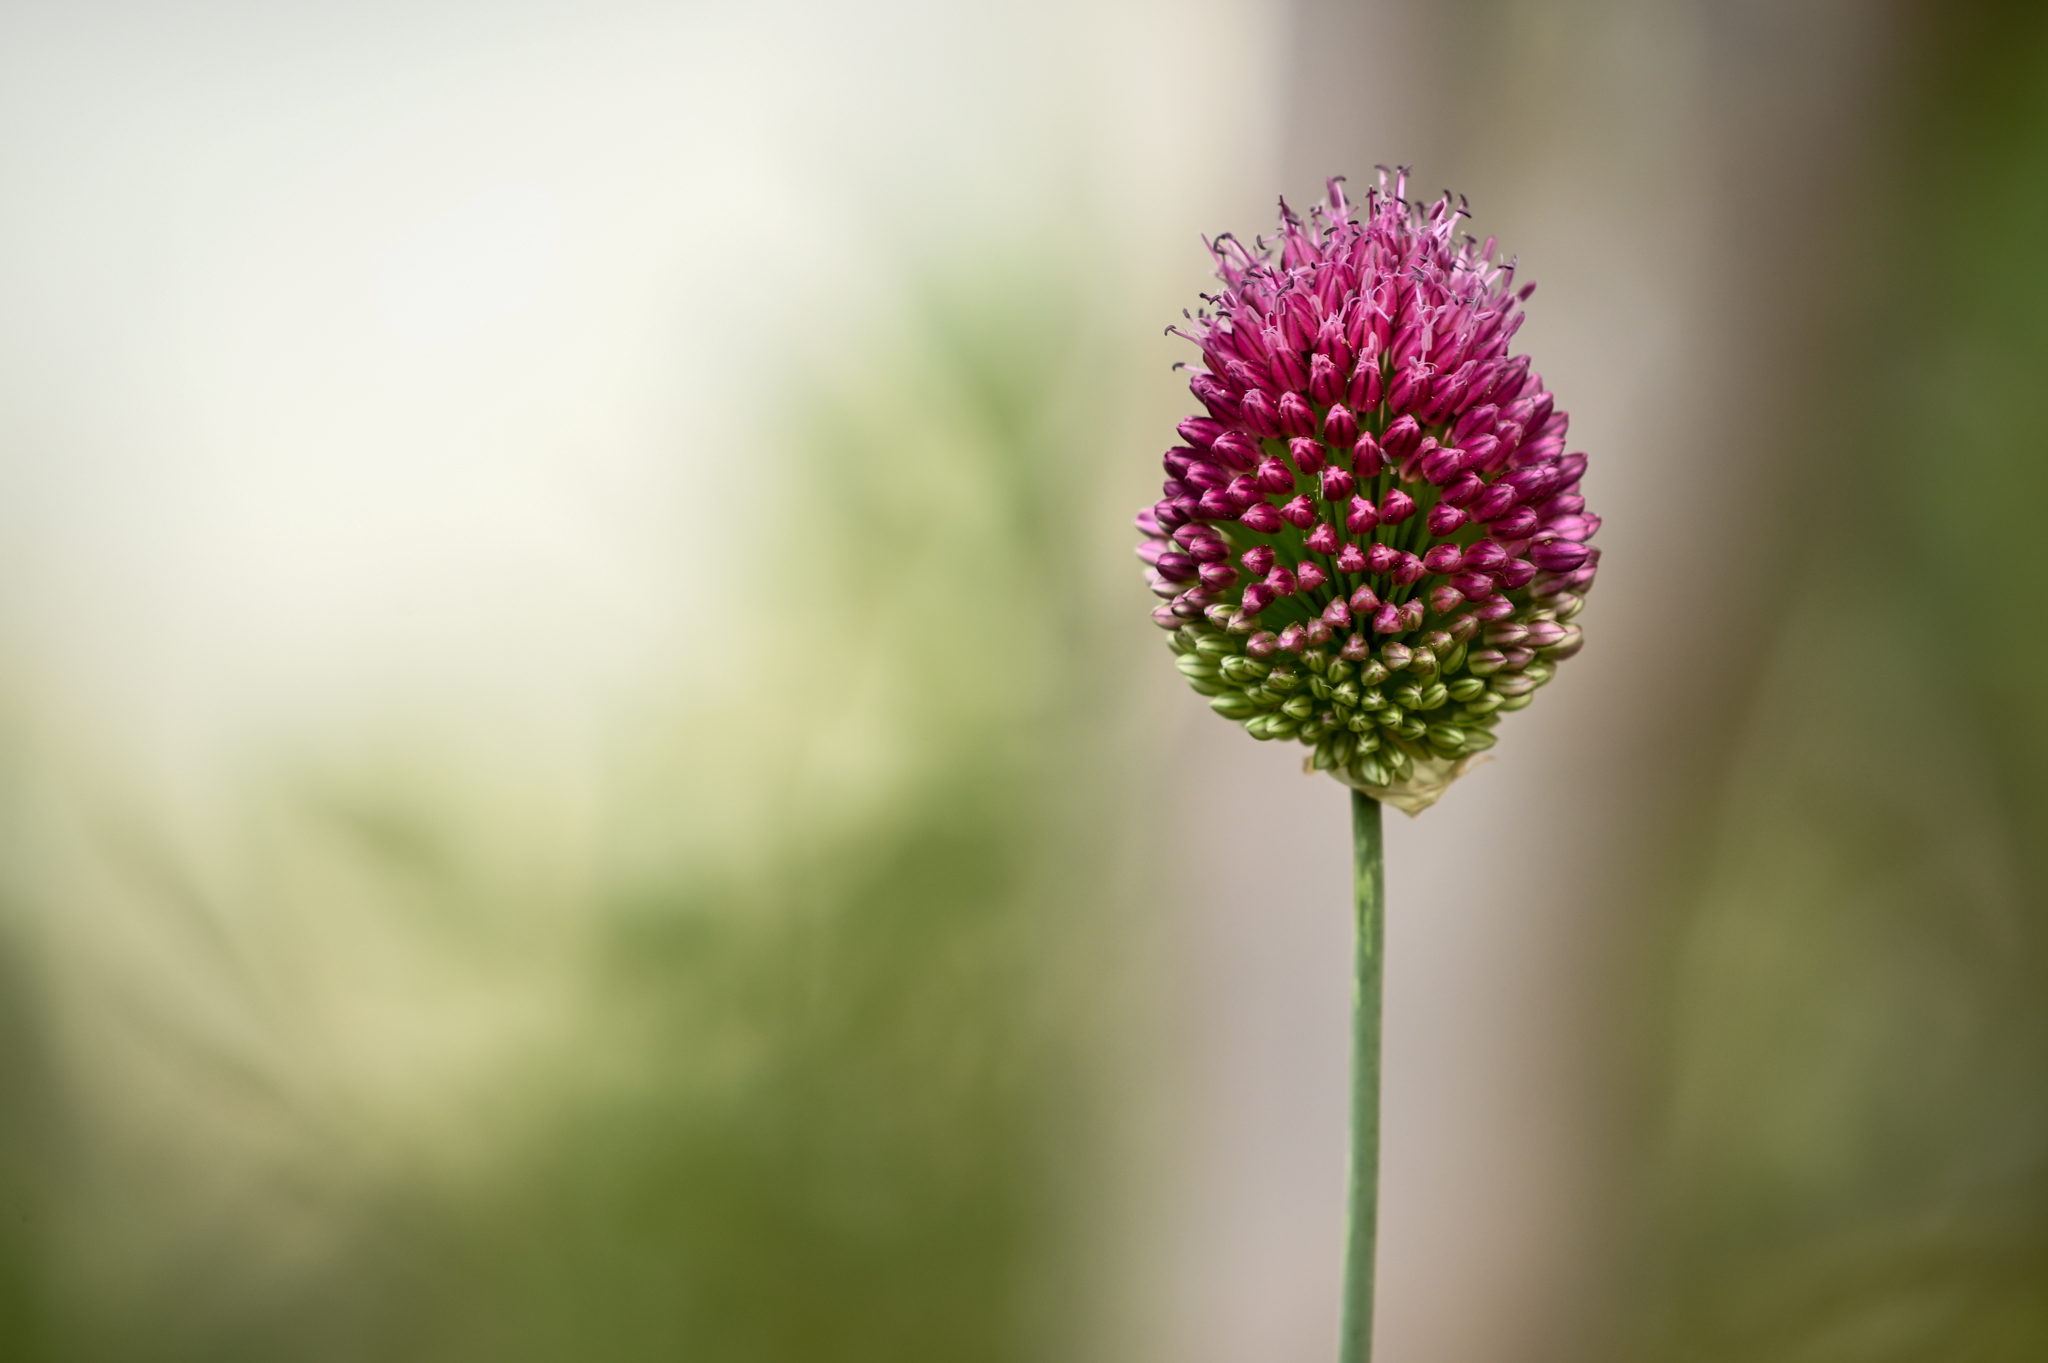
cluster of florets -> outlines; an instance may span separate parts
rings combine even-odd
[[[1356,217],[1338,179],[1305,224],[1282,203],[1280,239],[1248,248],[1227,235],[1209,245],[1226,287],[1180,333],[1203,350],[1189,385],[1208,413],[1180,423],[1184,444],[1166,452],[1163,499],[1137,516],[1148,584],[1166,603],[1154,612],[1193,687],[1259,739],[1292,739],[1313,747],[1312,766],[1411,811],[1432,801],[1475,753],[1492,746],[1500,714],[1522,708],[1582,642],[1575,624],[1600,554],[1587,543],[1600,525],[1578,493],[1586,456],[1565,451],[1567,419],[1525,357],[1507,355],[1532,286],[1513,289],[1514,263],[1495,264],[1495,242],[1453,237],[1465,209],[1447,196],[1427,208],[1406,201],[1405,174],[1382,176]]]

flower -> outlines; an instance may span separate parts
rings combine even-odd
[[[1565,451],[1568,420],[1526,358],[1507,353],[1534,285],[1514,288],[1515,262],[1495,263],[1496,242],[1453,237],[1466,206],[1448,196],[1426,207],[1406,200],[1406,170],[1385,171],[1357,210],[1336,178],[1306,224],[1282,202],[1280,238],[1247,247],[1227,234],[1208,244],[1225,287],[1177,333],[1202,349],[1189,386],[1205,411],[1179,424],[1183,443],[1165,453],[1163,499],[1137,516],[1147,583],[1165,603],[1153,612],[1192,687],[1259,740],[1295,740],[1313,748],[1308,765],[1413,814],[1433,802],[1494,739],[1501,715],[1524,707],[1582,642],[1578,616],[1600,559],[1590,541],[1601,523],[1578,492],[1587,457]]]

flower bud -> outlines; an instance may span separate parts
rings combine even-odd
[[[1365,553],[1357,544],[1348,542],[1343,544],[1336,558],[1335,565],[1339,572],[1356,574],[1367,571],[1367,562]]]
[[[1466,661],[1466,669],[1477,677],[1488,677],[1503,670],[1506,660],[1504,654],[1498,650],[1489,648],[1474,651],[1468,654]]]
[[[1320,442],[1304,437],[1296,437],[1289,442],[1289,453],[1297,469],[1305,476],[1312,476],[1322,469],[1326,459],[1326,453]]]
[[[1543,650],[1544,656],[1556,660],[1564,660],[1577,654],[1583,646],[1583,632],[1578,625],[1566,625],[1560,638]]]
[[[1473,436],[1461,444],[1466,456],[1461,466],[1466,469],[1482,469],[1491,467],[1498,453],[1499,443],[1497,438],[1489,434]]]
[[[1455,544],[1444,544],[1432,547],[1423,557],[1423,563],[1427,572],[1435,574],[1444,574],[1458,572],[1463,558],[1463,550]]]
[[[1589,555],[1586,546],[1565,539],[1536,544],[1529,553],[1529,558],[1536,568],[1554,572],[1569,572],[1582,566]]]
[[[1454,640],[1461,644],[1467,643],[1478,634],[1480,623],[1475,614],[1468,611],[1458,615],[1451,620],[1449,632]]]
[[[1211,453],[1218,457],[1226,466],[1239,471],[1248,471],[1255,467],[1261,456],[1260,448],[1251,438],[1238,431],[1227,431],[1217,437],[1211,447]]]
[[[1270,657],[1276,651],[1278,636],[1270,631],[1261,631],[1252,635],[1245,646],[1247,655],[1256,659],[1264,659]]]
[[[1139,510],[1134,519],[1135,527],[1143,534],[1150,536],[1157,536],[1165,534],[1172,528],[1165,524],[1154,507],[1149,507]]]
[[[1391,572],[1399,560],[1399,551],[1384,543],[1374,543],[1368,547],[1365,554],[1368,571],[1378,574]]]
[[[1201,417],[1189,417],[1181,422],[1177,428],[1178,432],[1188,444],[1199,449],[1208,449],[1224,431],[1223,425],[1214,419]]]
[[[1422,455],[1418,462],[1419,472],[1424,479],[1434,485],[1441,486],[1449,482],[1459,470],[1464,456],[1463,451],[1455,448],[1437,448]]]
[[[1398,607],[1391,602],[1382,606],[1373,617],[1373,628],[1376,633],[1385,634],[1399,633],[1403,628]]]
[[[1291,437],[1304,437],[1310,435],[1316,427],[1313,410],[1299,392],[1290,391],[1282,394],[1277,404],[1277,419],[1281,434]]]
[[[1206,527],[1200,527],[1199,532],[1182,541],[1190,555],[1202,563],[1219,562],[1229,558],[1229,549],[1222,539]]]
[[[1503,586],[1511,591],[1527,585],[1535,575],[1536,567],[1527,560],[1516,558],[1508,561],[1498,572],[1498,577]]]
[[[1174,614],[1171,605],[1161,605],[1153,610],[1152,617],[1156,625],[1163,629],[1170,630],[1178,629],[1183,622]]]
[[[1398,642],[1391,642],[1382,646],[1379,655],[1379,661],[1389,673],[1398,672],[1406,669],[1412,659],[1411,650],[1405,645]]]
[[[1348,602],[1350,611],[1356,616],[1362,618],[1370,618],[1382,604],[1369,585],[1361,585],[1351,595]]]
[[[1241,513],[1243,509],[1262,499],[1262,494],[1252,474],[1242,474],[1232,480],[1228,487],[1223,491],[1229,505],[1235,510]]]
[[[1481,540],[1467,547],[1464,553],[1464,565],[1470,571],[1490,572],[1499,568],[1509,557],[1503,546],[1491,540]]]
[[[1528,627],[1520,622],[1509,621],[1490,625],[1483,633],[1484,643],[1490,648],[1504,648],[1520,644],[1529,636]]]
[[[1325,570],[1312,561],[1304,561],[1296,568],[1297,588],[1301,593],[1313,591],[1327,584],[1328,578]]]
[[[1267,458],[1261,461],[1252,476],[1255,486],[1263,493],[1291,492],[1294,485],[1294,475],[1279,459]]]
[[[1356,412],[1371,412],[1380,405],[1383,395],[1382,373],[1376,355],[1364,355],[1358,360],[1346,392],[1347,405]]]
[[[1429,398],[1429,377],[1420,363],[1406,365],[1397,370],[1387,390],[1386,401],[1389,409],[1397,413],[1410,413],[1424,405]]]
[[[1347,530],[1355,534],[1369,534],[1380,522],[1380,515],[1374,504],[1365,498],[1355,496],[1350,500],[1346,521]]]
[[[1364,635],[1354,632],[1346,639],[1339,656],[1346,661],[1360,662],[1370,658],[1370,646]]]
[[[1419,629],[1426,615],[1426,604],[1421,598],[1415,598],[1401,604],[1398,609],[1401,626],[1405,632]]]
[[[1388,461],[1382,448],[1370,433],[1366,432],[1359,435],[1353,446],[1353,471],[1358,478],[1376,477],[1383,469]]]
[[[1474,519],[1484,522],[1491,522],[1506,514],[1515,504],[1519,495],[1516,489],[1504,483],[1496,483],[1486,488],[1471,505],[1470,510]]]
[[[1420,447],[1423,438],[1419,423],[1411,416],[1403,416],[1390,424],[1380,437],[1380,444],[1389,461],[1400,462]]]
[[[1426,573],[1423,564],[1419,557],[1409,552],[1403,551],[1397,554],[1396,560],[1391,569],[1391,576],[1397,585],[1410,585],[1419,580]]]
[[[1306,546],[1310,552],[1326,555],[1335,554],[1340,546],[1335,527],[1325,522],[1317,525],[1308,536]]]
[[[1440,504],[1460,508],[1467,508],[1484,492],[1486,485],[1476,473],[1467,470],[1461,472],[1445,486],[1440,496]]]
[[[1489,574],[1482,573],[1462,572],[1450,577],[1449,584],[1469,600],[1479,601],[1494,596],[1496,589],[1495,582]]]
[[[1381,500],[1379,508],[1379,519],[1382,524],[1397,524],[1408,518],[1416,510],[1416,504],[1411,496],[1397,487],[1388,491]]]
[[[1429,594],[1429,601],[1432,610],[1441,615],[1446,615],[1453,611],[1464,602],[1465,598],[1455,587],[1443,585],[1432,589]]]
[[[1452,431],[1452,441],[1462,446],[1469,438],[1490,433],[1499,414],[1499,408],[1491,403],[1470,408],[1459,418]]]
[[[1263,580],[1265,585],[1275,598],[1283,598],[1295,594],[1298,584],[1294,572],[1286,565],[1277,565],[1268,572]]]
[[[1308,391],[1317,403],[1328,405],[1336,402],[1343,391],[1343,381],[1336,365],[1328,356],[1320,353],[1311,356],[1309,375]]]
[[[1308,373],[1294,347],[1270,330],[1266,337],[1271,356],[1270,371],[1274,382],[1284,389],[1297,393],[1308,385]]]
[[[1204,491],[1226,487],[1232,482],[1232,474],[1219,464],[1204,461],[1191,464],[1183,478],[1186,483]]]
[[[1277,413],[1271,400],[1261,390],[1253,389],[1245,394],[1241,402],[1241,415],[1246,426],[1260,438],[1278,438],[1282,434]]]
[[[1261,501],[1245,509],[1238,518],[1243,523],[1257,532],[1267,534],[1278,533],[1283,523],[1279,515],[1270,504]]]
[[[1199,566],[1191,556],[1180,552],[1163,552],[1158,554],[1153,565],[1161,577],[1168,581],[1179,582],[1191,581],[1196,575]]]
[[[1298,654],[1302,651],[1305,641],[1305,634],[1302,624],[1289,624],[1278,634],[1276,644],[1278,649],[1285,652]]]
[[[1312,502],[1305,493],[1292,499],[1279,509],[1278,514],[1281,520],[1300,529],[1306,529],[1315,523],[1317,516]]]
[[[1198,571],[1201,584],[1206,588],[1213,591],[1219,591],[1235,583],[1238,578],[1238,571],[1226,562],[1209,562],[1201,564]]]
[[[1492,535],[1503,541],[1511,541],[1525,538],[1537,528],[1538,522],[1536,514],[1532,508],[1521,506],[1514,509],[1492,524]]]
[[[1428,515],[1426,524],[1431,536],[1440,537],[1452,534],[1468,520],[1466,512],[1454,506],[1439,504],[1431,509]]]
[[[1303,627],[1305,640],[1310,648],[1320,648],[1330,643],[1333,637],[1333,633],[1328,623],[1318,617],[1310,619]],[[1320,656],[1310,659],[1312,665],[1318,665],[1321,661]],[[1323,684],[1318,680],[1317,685]]]
[[[1190,388],[1196,398],[1203,403],[1214,417],[1225,422],[1235,422],[1241,419],[1241,408],[1235,392],[1224,382],[1211,375],[1199,374],[1190,381]]]
[[[1341,404],[1332,404],[1323,419],[1323,435],[1332,447],[1340,449],[1353,446],[1358,439],[1359,429],[1356,419],[1350,411]]]
[[[1186,446],[1176,446],[1165,451],[1162,456],[1162,467],[1170,479],[1183,479],[1192,463],[1202,458],[1196,451]]]
[[[1514,603],[1505,596],[1494,596],[1475,607],[1474,614],[1482,621],[1491,622],[1510,617],[1515,611]]]
[[[1560,641],[1565,635],[1565,627],[1553,621],[1539,619],[1528,622],[1525,642],[1529,648],[1542,650]]]
[[[1327,605],[1321,614],[1321,618],[1334,629],[1348,629],[1352,622],[1352,615],[1343,597],[1338,596]]]
[[[1321,495],[1325,502],[1340,503],[1351,496],[1354,488],[1354,482],[1351,474],[1335,465],[1322,470],[1321,479]],[[1570,566],[1576,567],[1576,563]]]
[[[1276,561],[1275,551],[1270,546],[1256,545],[1242,552],[1239,557],[1240,562],[1249,574],[1262,578],[1271,571]]]

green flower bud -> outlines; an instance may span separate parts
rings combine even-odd
[[[1309,695],[1296,695],[1285,702],[1280,708],[1282,713],[1298,721],[1307,719],[1314,711],[1314,701]]]
[[[1267,676],[1264,684],[1267,689],[1282,695],[1292,694],[1300,684],[1300,676],[1290,668],[1275,666]]]
[[[1451,698],[1460,702],[1471,702],[1486,692],[1486,683],[1480,678],[1467,675],[1449,684],[1447,689]]]
[[[1213,710],[1226,718],[1234,720],[1246,719],[1259,712],[1255,702],[1241,692],[1233,691],[1224,691],[1209,702]]]
[[[1394,727],[1394,732],[1401,737],[1412,741],[1422,738],[1428,727],[1427,721],[1415,716],[1409,716]]]
[[[1308,683],[1311,695],[1318,701],[1326,701],[1330,699],[1331,693],[1331,688],[1328,682],[1321,676],[1311,676]]]
[[[1537,680],[1524,673],[1511,675],[1498,676],[1491,682],[1491,689],[1502,696],[1510,699],[1526,695],[1534,690],[1538,684]]]
[[[1221,672],[1215,662],[1202,656],[1198,653],[1190,653],[1176,659],[1176,668],[1189,678],[1214,678]]]
[[[1228,636],[1211,632],[1206,632],[1197,636],[1194,642],[1195,650],[1204,656],[1215,659],[1240,653],[1240,644]]]
[[[1465,747],[1467,752],[1477,752],[1489,749],[1497,743],[1497,737],[1487,729],[1465,726],[1463,730],[1465,737]]]
[[[1331,697],[1334,704],[1344,709],[1354,709],[1360,704],[1361,691],[1355,682],[1346,681],[1332,688]]]
[[[1409,646],[1396,642],[1385,644],[1379,654],[1380,659],[1390,672],[1404,670],[1408,665],[1412,656]]]
[[[1426,711],[1440,708],[1449,701],[1449,693],[1447,688],[1442,682],[1433,682],[1421,690],[1419,698],[1414,708]]]
[[[1359,679],[1362,686],[1373,687],[1378,686],[1386,681],[1390,674],[1388,669],[1380,660],[1375,659],[1367,662],[1361,667]]]
[[[1374,719],[1381,727],[1390,728],[1395,728],[1405,719],[1405,713],[1399,705],[1390,703],[1374,714]]]
[[[1418,684],[1410,682],[1391,687],[1387,693],[1392,700],[1407,708],[1419,708],[1422,689]]]
[[[1470,652],[1465,664],[1473,674],[1482,677],[1490,676],[1500,671],[1506,665],[1506,657],[1500,650],[1491,648]]]
[[[1270,670],[1270,666],[1258,660],[1234,654],[1221,660],[1220,673],[1238,686],[1253,683],[1263,678]]]
[[[1333,684],[1346,682],[1356,674],[1358,668],[1351,662],[1340,658],[1331,661],[1327,675]]]
[[[1413,649],[1408,669],[1412,673],[1419,676],[1433,676],[1438,670],[1437,653],[1427,646]]]
[[[1425,737],[1432,746],[1448,757],[1462,755],[1466,745],[1466,735],[1463,730],[1449,723],[1435,723],[1428,726]]]
[[[1524,708],[1534,700],[1533,689],[1531,692],[1505,699],[1499,708],[1504,712],[1512,712]]]

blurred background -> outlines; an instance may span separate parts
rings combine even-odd
[[[16,2],[0,14],[0,1357],[27,1360],[584,1360],[1310,1363],[1334,1351],[1341,1224],[1349,911],[1344,792],[1212,717],[1166,662],[1130,546],[1186,398],[1163,327],[1208,283],[1200,232],[1257,232],[1332,175],[1409,162],[1423,193],[1454,186],[1542,285],[1521,340],[1572,413],[1608,555],[1581,658],[1436,811],[1393,827],[1380,1351],[1384,1363],[2020,1361],[2048,1357],[2048,646],[2041,601],[2048,302],[2048,11],[1989,0],[1093,0],[1016,5],[366,0],[298,5]]]

